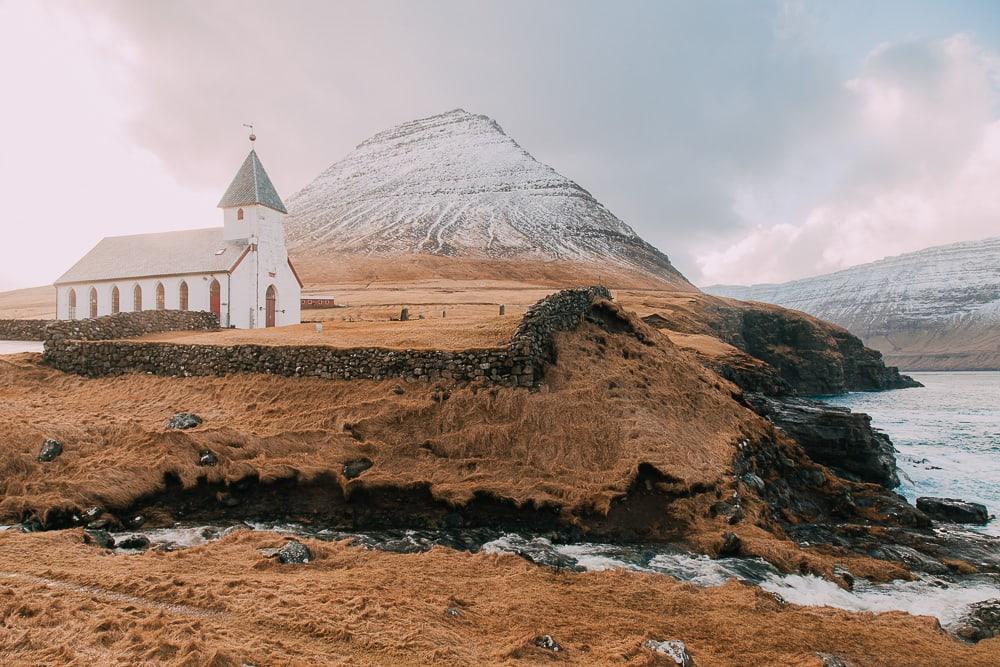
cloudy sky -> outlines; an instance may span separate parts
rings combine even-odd
[[[216,1],[126,2],[0,0],[0,183],[4,212],[0,242],[0,290],[50,283],[102,236],[219,225],[215,203],[247,150],[243,122],[256,123],[259,152],[280,192],[288,196],[373,133],[401,122],[459,107],[492,116],[527,150],[586,188],[673,260],[696,284],[782,281],[942,243],[1000,235],[1000,4],[993,2],[799,2],[795,1],[651,2],[404,0],[397,2]]]

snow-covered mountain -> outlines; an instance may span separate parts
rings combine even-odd
[[[424,254],[453,257],[556,260],[618,265],[676,283],[685,282],[664,254],[645,241],[580,186],[535,159],[507,135],[493,119],[459,110],[403,124],[371,137],[289,199],[286,232],[290,249],[298,254],[342,253],[379,256]]]
[[[909,369],[954,368],[1000,368],[1000,237],[950,244],[892,257],[825,275],[778,284],[766,284],[747,287],[716,285],[705,288],[707,293],[747,300],[762,301],[800,310],[843,326],[886,355],[888,360]]]

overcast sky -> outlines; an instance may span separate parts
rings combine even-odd
[[[675,262],[696,284],[780,281],[824,272],[940,243],[1000,235],[1000,2],[794,2],[461,1],[337,2],[274,1],[58,2],[0,0],[0,189],[4,214],[0,239],[0,290],[50,283],[103,236],[221,225],[215,204],[246,152],[244,122],[256,123],[259,153],[280,192],[286,198],[370,135],[395,124],[459,107],[491,116],[528,151],[586,188]]]

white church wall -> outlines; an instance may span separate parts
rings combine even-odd
[[[211,311],[210,288],[213,278],[220,282],[220,323],[226,327],[228,303],[229,278],[227,273],[206,273],[175,276],[66,284],[57,286],[57,319],[69,319],[69,290],[76,290],[75,320],[90,318],[90,289],[96,288],[98,296],[98,316],[113,314],[112,303],[112,293],[115,286],[119,288],[119,312],[134,312],[134,288],[138,284],[141,290],[141,310],[156,310],[156,285],[162,283],[164,287],[164,309],[173,310],[180,309],[180,286],[183,281],[188,285],[188,311]]]

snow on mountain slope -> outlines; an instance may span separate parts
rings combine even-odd
[[[511,259],[560,260],[618,265],[658,277],[670,283],[688,285],[664,254],[646,242],[581,187],[535,159],[506,134],[493,119],[461,110],[402,124],[371,137],[289,199],[286,232],[290,249],[299,254],[342,253],[383,256],[422,254],[507,260]]]
[[[778,284],[753,285],[748,287],[717,285],[704,288],[707,293],[740,299],[762,301],[800,310],[843,326],[905,368],[1000,368],[1000,237],[938,246],[857,266],[830,274]]]

